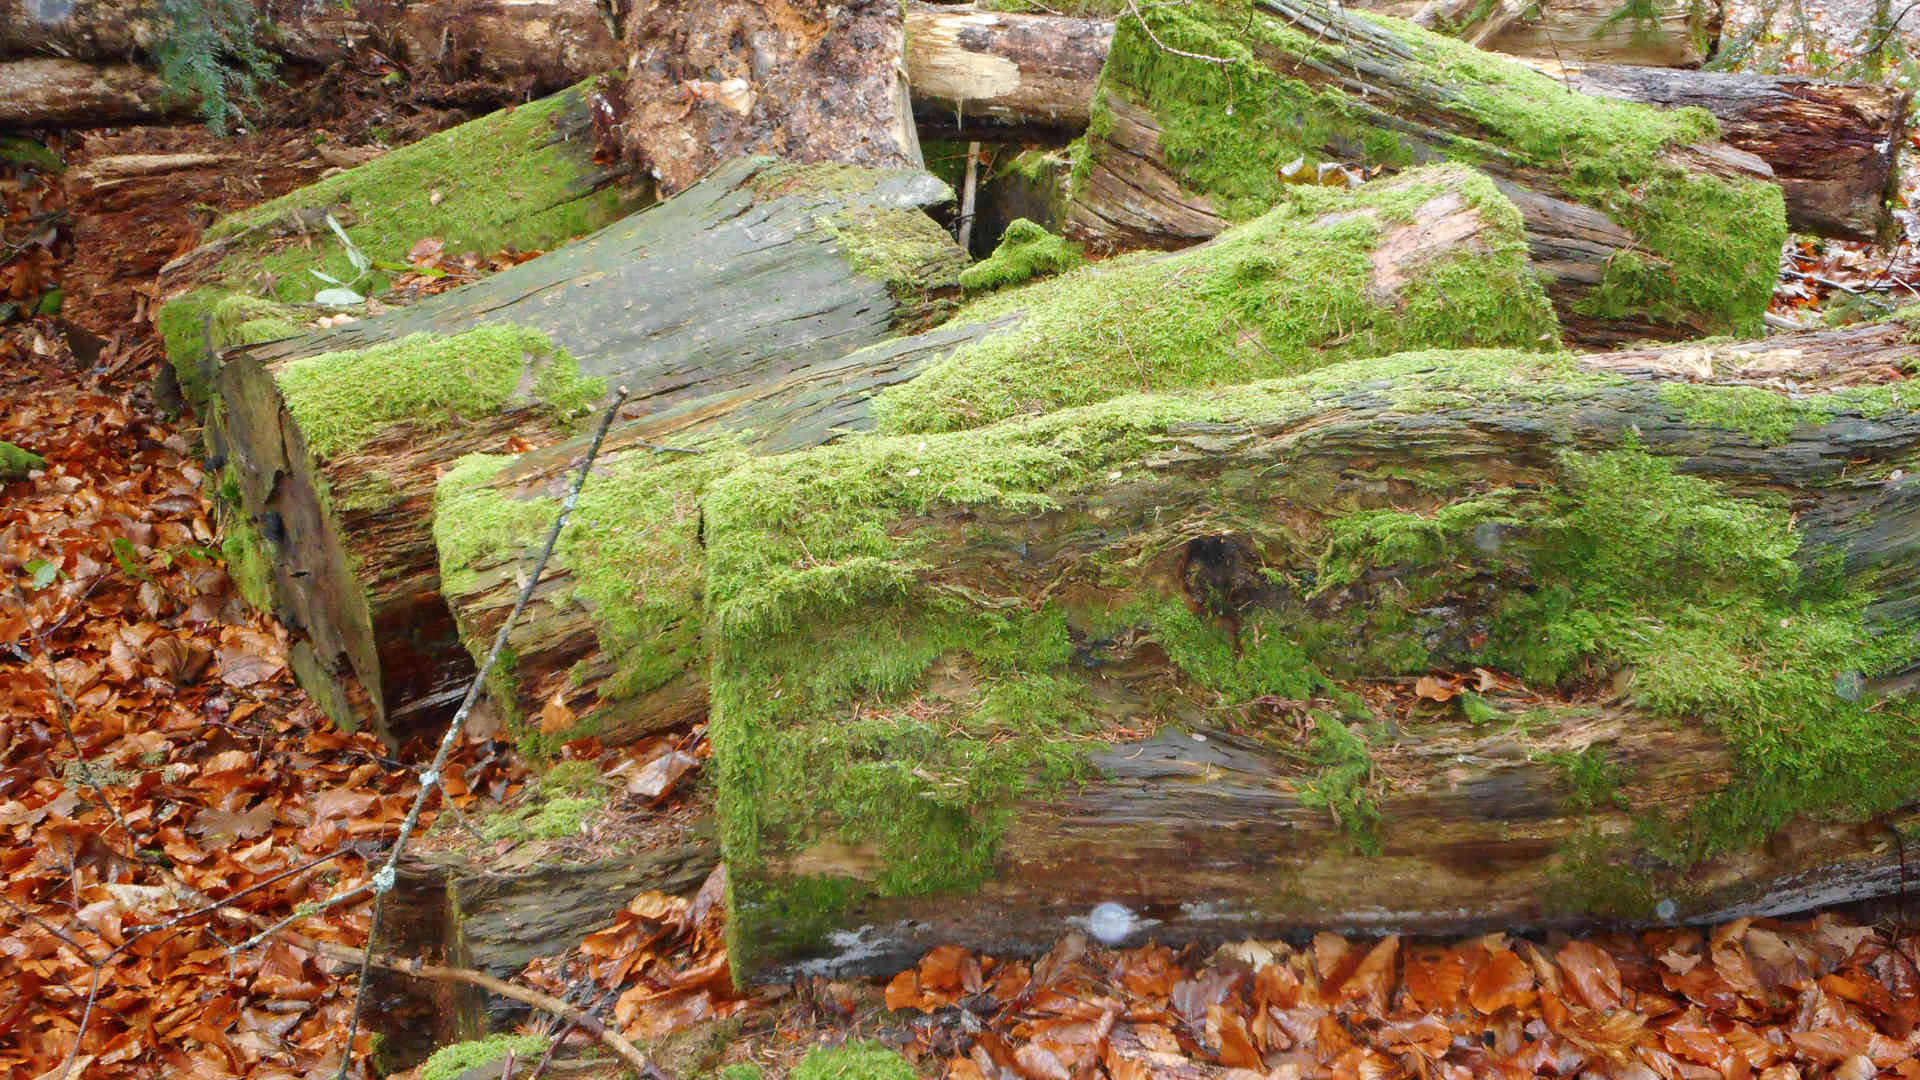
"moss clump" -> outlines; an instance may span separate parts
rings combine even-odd
[[[1486,177],[1453,167],[1417,171],[1351,192],[1293,188],[1276,208],[1203,247],[1173,255],[1145,254],[1114,259],[1039,284],[990,296],[955,316],[958,323],[1020,314],[1019,323],[965,346],[916,379],[883,392],[875,406],[883,431],[948,432],[1013,416],[1094,402],[1129,392],[1230,385],[1308,370],[1345,359],[1419,347],[1502,346],[1557,349],[1557,323],[1530,266],[1519,214]],[[1381,235],[1435,197],[1462,195],[1486,222],[1479,245],[1443,256],[1415,269],[1390,298],[1378,290],[1371,254]]]
[[[467,1070],[501,1059],[511,1052],[521,1061],[543,1055],[551,1041],[545,1036],[497,1034],[484,1039],[453,1044],[439,1049],[420,1067],[419,1080],[455,1080]]]
[[[1567,789],[1566,805],[1570,810],[1581,811],[1610,807],[1631,809],[1620,788],[1624,770],[1617,762],[1613,761],[1604,747],[1595,745],[1576,752],[1567,752],[1550,756],[1549,760],[1561,770],[1563,782]]]
[[[1075,268],[1085,262],[1081,246],[1048,232],[1041,226],[1024,218],[1018,218],[1009,224],[992,256],[962,272],[959,277],[960,283],[968,292],[985,292],[1059,274]]]
[[[44,469],[46,465],[45,458],[12,444],[0,440],[0,480],[9,480],[23,478],[32,472]]]
[[[537,798],[527,804],[495,815],[481,827],[481,833],[487,840],[518,839],[559,839],[579,835],[585,823],[604,806],[604,797],[558,796]]]
[[[966,256],[940,226],[918,208],[850,207],[823,221],[855,273],[884,283],[896,298],[916,299],[941,286],[950,287],[966,263]]]
[[[564,417],[580,412],[606,392],[603,379],[582,377],[573,358],[536,330],[495,323],[451,336],[416,334],[391,343],[297,359],[284,364],[274,376],[289,413],[299,423],[310,452],[327,458],[355,447],[389,426],[406,421],[428,430],[495,413],[517,405],[537,405]]]
[[[1560,854],[1542,904],[1547,911],[1566,914],[1596,915],[1624,919],[1646,919],[1654,914],[1658,903],[1650,874],[1623,856],[1621,840],[1588,833],[1568,843]]]
[[[590,160],[591,139],[563,135],[562,124],[582,124],[590,84],[584,83],[561,93],[459,125],[272,201],[220,220],[208,232],[207,239],[235,238],[239,243],[221,262],[216,274],[231,285],[264,288],[274,300],[303,303],[328,285],[308,272],[313,269],[347,282],[358,274],[345,248],[324,224],[323,213],[332,212],[362,253],[376,265],[370,277],[356,285],[363,294],[384,287],[386,267],[402,267],[410,247],[425,236],[443,239],[446,252],[547,249],[613,222],[637,204],[633,196],[600,184],[603,176]],[[301,242],[288,242],[277,233],[304,232]]]
[[[173,367],[184,398],[203,416],[209,409],[214,371],[206,348],[224,349],[296,335],[305,331],[296,308],[216,288],[195,289],[164,303],[154,319],[168,360]]]
[[[813,1050],[792,1071],[791,1080],[916,1080],[916,1075],[910,1062],[899,1054],[874,1041],[849,1042],[838,1048]]]
[[[1796,397],[1759,387],[1711,387],[1681,383],[1666,383],[1660,389],[1661,400],[1682,411],[1687,421],[1692,424],[1738,431],[1765,445],[1777,445],[1787,441],[1795,427],[1804,424],[1818,425],[1830,419],[1834,412],[1834,400],[1830,395],[1822,394]]]
[[[241,598],[258,611],[271,612],[273,608],[271,585],[274,556],[265,539],[245,513],[237,467],[229,463],[214,494],[224,511],[220,525],[221,537],[220,544],[229,576]]]
[[[64,172],[65,165],[60,155],[42,143],[22,136],[0,135],[0,163],[25,165],[47,173]]]
[[[764,1080],[764,1072],[758,1064],[744,1063],[736,1063],[721,1067],[717,1073],[719,1080]]]
[[[1089,128],[1096,154],[1114,96],[1145,104],[1162,120],[1161,150],[1177,177],[1231,220],[1247,220],[1286,198],[1288,163],[1339,160],[1398,168],[1436,156],[1499,172],[1549,177],[1565,197],[1601,211],[1639,238],[1642,253],[1626,253],[1611,260],[1602,284],[1579,304],[1582,313],[1604,319],[1642,315],[1702,332],[1756,332],[1769,297],[1785,232],[1783,196],[1772,183],[1708,177],[1669,159],[1673,151],[1720,135],[1715,119],[1701,109],[1665,110],[1568,92],[1558,82],[1529,68],[1389,17],[1349,11],[1330,16],[1394,39],[1395,70],[1424,106],[1461,118],[1457,126],[1475,137],[1445,135],[1392,119],[1393,105],[1348,92],[1310,72],[1347,70],[1370,62],[1348,52],[1343,32],[1309,35],[1237,0],[1143,8],[1144,18],[1120,19]],[[1177,54],[1176,50],[1230,60],[1223,65]]]

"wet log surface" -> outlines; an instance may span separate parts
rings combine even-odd
[[[1612,689],[1561,701],[1525,730],[1494,730],[1443,711],[1380,720],[1368,751],[1379,825],[1376,854],[1357,849],[1354,831],[1313,792],[1320,779],[1288,731],[1314,705],[1301,699],[1214,706],[1163,636],[1111,616],[1134,596],[1165,597],[1252,651],[1243,626],[1314,642],[1313,661],[1396,678],[1471,665],[1508,599],[1553,585],[1483,566],[1527,548],[1529,519],[1476,531],[1462,553],[1379,564],[1333,593],[1312,593],[1314,523],[1361,510],[1436,515],[1449,503],[1419,476],[1454,476],[1466,492],[1551,490],[1568,482],[1569,455],[1649,455],[1738,499],[1791,512],[1803,573],[1838,572],[1870,593],[1866,627],[1909,626],[1920,559],[1920,483],[1903,468],[1920,452],[1920,414],[1833,397],[1766,437],[1700,419],[1672,388],[1838,386],[1903,377],[1917,350],[1879,327],[1733,351],[1683,347],[1595,358],[1586,365],[1632,381],[1465,393],[1409,410],[1395,403],[1419,378],[1355,379],[1283,418],[1174,423],[1142,457],[1097,466],[1106,480],[1051,488],[1049,508],[1014,512],[980,505],[901,506],[889,533],[911,543],[914,585],[857,613],[863,623],[893,626],[907,639],[957,610],[1060,612],[1074,655],[1043,677],[1070,680],[1124,736],[1091,751],[1089,777],[1019,804],[998,836],[979,887],[909,896],[896,884],[917,859],[874,830],[788,816],[781,791],[722,791],[723,829],[743,827],[759,841],[733,849],[735,960],[750,979],[891,970],[938,943],[1009,952],[1041,950],[1104,902],[1125,904],[1141,921],[1129,940],[1212,941],[1327,929],[1444,934],[1591,923],[1595,910],[1562,899],[1581,879],[1569,853],[1599,837],[1613,865],[1645,873],[1645,907],[1615,917],[1696,921],[1807,909],[1896,891],[1903,871],[1886,825],[1920,821],[1912,800],[1886,818],[1863,820],[1848,800],[1687,862],[1666,864],[1632,838],[1635,822],[1674,821],[1745,784],[1746,767],[1715,725],[1650,709],[1630,673]],[[807,721],[755,697],[760,678],[802,686],[837,663],[829,650],[793,651],[783,636],[753,635],[768,676],[728,673],[745,641],[718,644],[720,775],[737,768],[732,741],[793,727],[794,746],[846,724],[936,716],[944,729],[967,731],[989,687],[1004,679],[962,652],[942,656],[905,695],[862,694]],[[1909,692],[1916,647],[1899,664],[1866,675],[1858,697],[1906,727],[1883,764],[1909,777],[1920,724]],[[1563,754],[1598,752],[1618,771],[1621,787],[1597,803],[1570,798]],[[1333,639],[1312,628],[1337,609],[1370,626]],[[1423,661],[1408,671],[1369,658],[1417,642]],[[1370,621],[1417,588],[1425,598],[1400,621]],[[1899,372],[1851,355],[1849,340],[1901,359]],[[925,798],[943,797],[939,768],[904,752],[898,768],[932,768]],[[820,618],[804,630],[816,642],[860,631]],[[828,884],[844,890],[842,906],[794,900]],[[789,926],[802,909],[818,934],[796,948]],[[709,508],[709,535],[750,526]],[[756,587],[714,585],[715,604],[730,605]],[[1123,737],[1151,715],[1164,723],[1151,737]]]
[[[947,198],[944,187],[922,173],[872,173],[872,187],[830,192],[761,158],[731,165],[688,192],[576,243],[478,282],[361,322],[233,352],[220,370],[231,448],[251,516],[276,522],[275,598],[312,645],[304,680],[397,736],[438,725],[462,693],[473,667],[441,598],[432,533],[432,489],[441,470],[467,452],[504,452],[564,436],[571,422],[528,403],[493,414],[392,423],[351,451],[318,458],[279,393],[275,372],[299,358],[390,342],[415,333],[452,334],[483,325],[507,324],[539,330],[574,357],[583,373],[630,387],[635,410],[659,410],[844,354],[928,318],[965,258],[918,209]],[[895,224],[919,222],[893,283],[856,268],[847,237],[860,231],[846,216],[876,214]]]
[[[1456,36],[1482,48],[1523,57],[1584,62],[1690,68],[1702,66],[1716,49],[1724,18],[1723,5],[1716,0],[1707,3],[1663,5],[1653,21],[1621,18],[1621,5],[1615,0],[1499,0],[1495,4],[1476,0],[1364,0],[1351,6],[1409,19],[1419,25]]]

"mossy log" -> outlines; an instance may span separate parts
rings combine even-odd
[[[463,454],[506,451],[564,438],[612,384],[628,386],[634,410],[668,409],[699,393],[713,393],[850,351],[936,317],[966,258],[922,209],[952,198],[945,186],[923,173],[840,166],[788,166],[742,158],[680,195],[545,256],[381,316],[227,354],[218,376],[227,447],[241,503],[272,547],[272,591],[283,618],[305,636],[313,655],[296,673],[315,695],[399,738],[443,720],[474,671],[440,598],[430,507],[438,472]]]
[[[308,311],[283,306],[306,304],[333,279],[368,295],[380,291],[419,241],[437,238],[444,254],[550,249],[610,224],[652,200],[652,186],[621,167],[595,163],[589,84],[581,84],[550,97],[462,124],[212,224],[199,246],[160,267],[160,287],[169,298],[155,319],[184,395],[215,429],[220,419],[208,409],[213,362],[210,350],[292,335]],[[352,251],[328,223],[329,215],[352,243]],[[369,264],[364,271],[355,261],[355,252]]]
[[[1578,94],[1527,67],[1409,25],[1309,0],[1234,1],[1144,9],[1145,19],[1121,19],[1105,69],[1069,221],[1074,230],[1095,241],[1176,246],[1259,212],[1288,185],[1317,180],[1321,164],[1387,169],[1439,157],[1469,163],[1498,177],[1526,216],[1535,254],[1569,340],[1590,344],[1756,331],[1771,293],[1785,226],[1782,198],[1764,161],[1715,141],[1718,125],[1704,110],[1667,111]]]
[[[1899,888],[1900,830],[1920,824],[1920,705],[1910,696],[1920,659],[1920,479],[1910,475],[1920,441],[1909,345],[1900,367],[1810,364],[1754,351],[1608,363],[1507,352],[1424,353],[1357,361],[1210,396],[1144,396],[946,436],[869,439],[743,466],[708,490],[702,505],[721,839],[732,880],[731,955],[744,981],[887,969],[935,944],[1036,951],[1110,901],[1131,909],[1117,936],[1179,942],[1324,929],[1436,933],[1626,920],[1710,919],[1834,903]]]
[[[1850,239],[1876,240],[1892,221],[1888,202],[1905,138],[1910,93],[1879,85],[1835,83],[1784,76],[1691,71],[1547,59],[1533,64],[1562,84],[1582,92],[1666,108],[1703,107],[1720,120],[1724,142],[1765,160],[1785,192],[1787,221],[1793,230]],[[1077,133],[1089,115],[1114,24],[1107,20],[978,12],[972,9],[918,5],[908,8],[908,63],[922,135],[994,140]],[[1049,96],[1037,109],[1032,105],[1042,85]]]
[[[800,367],[770,371],[755,383],[689,379],[682,399],[614,432],[539,590],[508,642],[513,663],[490,688],[513,720],[529,719],[557,698],[579,719],[577,727],[546,731],[549,740],[594,735],[610,743],[699,719],[706,711],[698,510],[704,486],[753,455],[803,449],[877,427],[899,432],[947,430],[1157,388],[1225,385],[1406,347],[1481,345],[1552,348],[1556,333],[1545,296],[1531,277],[1516,212],[1483,175],[1446,167],[1416,171],[1349,192],[1306,190],[1260,219],[1187,252],[1128,256],[977,302],[941,328]],[[517,593],[524,556],[540,541],[579,446],[576,442],[506,460],[486,457],[461,464],[439,486],[434,525],[441,561],[441,587],[470,650],[486,650]],[[662,455],[662,444],[703,453]]]
[[[1621,0],[1364,0],[1351,6],[1404,18],[1424,28],[1447,33],[1482,48],[1518,56],[1543,59],[1697,69],[1716,52],[1725,16],[1722,0],[1652,5],[1648,17],[1632,17]]]

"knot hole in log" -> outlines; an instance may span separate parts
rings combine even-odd
[[[1262,601],[1271,590],[1271,582],[1259,571],[1263,560],[1251,544],[1241,537],[1219,535],[1199,537],[1188,542],[1181,558],[1180,578],[1191,605],[1198,615],[1227,625],[1230,640],[1237,641],[1242,612]]]

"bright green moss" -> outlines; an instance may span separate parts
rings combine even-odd
[[[764,1073],[760,1066],[750,1063],[736,1063],[723,1066],[717,1072],[718,1080],[764,1080]]]
[[[938,224],[917,208],[861,207],[841,211],[824,223],[855,273],[885,283],[893,295],[904,299],[921,297],[934,287],[950,284],[966,264],[967,257]]]
[[[1802,424],[1820,425],[1830,419],[1835,409],[1832,396],[1824,394],[1794,397],[1761,387],[1711,387],[1682,383],[1666,383],[1660,387],[1662,401],[1682,410],[1689,423],[1741,432],[1766,445],[1776,445],[1786,442],[1794,428]]]
[[[604,797],[558,796],[539,798],[525,805],[498,813],[481,826],[481,833],[487,840],[518,839],[559,839],[579,835],[585,822],[598,812],[604,804]]]
[[[274,557],[265,540],[247,516],[240,492],[237,467],[229,463],[215,495],[225,511],[221,519],[221,550],[226,561],[228,574],[241,598],[258,611],[271,612],[273,608],[271,585]]]
[[[551,1040],[546,1036],[497,1034],[480,1040],[457,1043],[439,1049],[420,1067],[419,1080],[455,1080],[467,1070],[498,1060],[511,1051],[519,1061],[530,1063],[545,1052]]]
[[[1599,289],[1581,303],[1582,313],[1607,319],[1642,314],[1704,332],[1754,332],[1769,296],[1785,227],[1782,195],[1771,183],[1710,178],[1666,159],[1672,150],[1718,137],[1717,123],[1702,109],[1665,110],[1578,94],[1530,68],[1382,15],[1345,11],[1360,27],[1372,24],[1399,41],[1395,65],[1425,106],[1459,115],[1476,138],[1444,136],[1427,127],[1405,136],[1393,105],[1279,73],[1264,57],[1298,57],[1309,67],[1335,72],[1353,65],[1337,34],[1312,37],[1238,1],[1144,7],[1158,47],[1137,19],[1120,19],[1094,110],[1107,111],[1110,96],[1146,103],[1162,122],[1161,150],[1178,178],[1231,220],[1247,220],[1282,200],[1291,186],[1282,174],[1289,163],[1360,159],[1369,166],[1402,167],[1435,155],[1470,165],[1555,178],[1565,197],[1600,210],[1637,236],[1647,257],[1629,253],[1613,260]],[[1105,119],[1097,115],[1089,133],[1096,153]],[[1218,64],[1179,55],[1174,49],[1234,61]]]
[[[1648,873],[1628,859],[1619,840],[1591,833],[1575,839],[1563,849],[1542,903],[1548,912],[1643,920],[1655,914],[1657,902],[1654,884]]]
[[[985,292],[1059,274],[1078,267],[1084,260],[1081,246],[1048,232],[1040,225],[1019,217],[1009,224],[992,256],[962,272],[959,277],[960,283],[968,292]]]
[[[10,443],[0,441],[0,480],[19,479],[33,471],[44,469],[46,465],[45,458]]]
[[[904,1057],[874,1041],[848,1042],[839,1048],[812,1050],[792,1071],[790,1080],[917,1080],[912,1065]]]
[[[1380,832],[1381,819],[1370,785],[1372,778],[1372,759],[1369,744],[1365,737],[1337,719],[1319,715],[1312,746],[1315,759],[1322,767],[1318,775],[1298,786],[1298,793],[1303,804],[1325,808],[1348,836],[1356,851],[1369,855],[1378,855],[1381,850]]]
[[[10,135],[0,135],[0,163],[25,165],[47,173],[59,173],[64,171],[65,165],[59,154],[40,142],[22,136]]]
[[[305,329],[295,308],[213,287],[195,289],[164,303],[155,318],[167,360],[173,367],[184,398],[202,415],[209,410],[213,374],[206,346],[223,349],[297,335]]]
[[[286,362],[275,378],[288,411],[300,425],[310,452],[326,458],[350,449],[397,422],[410,422],[427,430],[495,413],[518,404],[538,404],[564,417],[580,412],[605,393],[604,380],[582,377],[572,357],[536,330],[495,323],[448,337],[422,334],[357,350],[322,354]]]
[[[1417,172],[1350,192],[1290,188],[1280,206],[1204,246],[1173,255],[1144,254],[1114,259],[1024,288],[995,294],[962,311],[954,321],[985,321],[1010,313],[1024,314],[1019,324],[964,347],[921,376],[880,395],[875,409],[883,431],[951,431],[1014,416],[1093,402],[1130,392],[1230,385],[1303,371],[1345,359],[1423,347],[1507,346],[1551,350],[1559,348],[1555,318],[1529,266],[1518,213],[1484,176],[1451,167]],[[1431,199],[1458,193],[1488,222],[1484,249],[1450,254],[1416,269],[1389,299],[1378,290],[1371,254],[1380,235]]]
[[[1563,782],[1567,789],[1566,805],[1570,810],[1583,811],[1612,807],[1622,809],[1631,809],[1620,789],[1623,773],[1622,767],[1612,759],[1604,746],[1594,745],[1577,752],[1570,751],[1549,756],[1548,760],[1561,770]]]
[[[219,220],[208,232],[208,240],[232,237],[240,241],[216,271],[230,286],[262,289],[275,299],[303,303],[328,285],[308,271],[315,269],[346,282],[358,275],[344,247],[323,221],[330,210],[367,258],[387,268],[404,267],[406,253],[423,237],[441,238],[448,255],[469,251],[548,249],[609,224],[633,208],[637,199],[611,187],[595,190],[600,173],[590,160],[590,139],[564,137],[556,124],[584,113],[587,83],[544,99],[492,114],[447,130],[279,198]],[[386,269],[379,266],[355,287],[364,295],[384,285]]]

